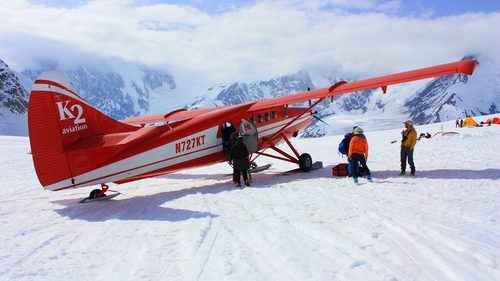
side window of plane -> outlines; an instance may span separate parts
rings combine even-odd
[[[277,118],[277,113],[274,109],[272,112],[272,118],[275,119]]]
[[[258,123],[262,123],[263,122],[262,115],[259,114],[257,117],[257,119]]]
[[[265,120],[268,121],[270,120],[270,114],[266,112],[265,115]]]

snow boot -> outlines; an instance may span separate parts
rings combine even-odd
[[[366,179],[371,182],[373,181],[371,175],[366,175]]]
[[[358,184],[358,178],[356,177],[354,178],[353,179],[355,184]]]

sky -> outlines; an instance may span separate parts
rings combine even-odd
[[[371,1],[367,0],[357,1],[334,0],[332,1],[309,1],[318,3],[318,5],[323,5],[323,9],[331,9],[335,7],[340,7],[345,8],[351,11],[360,11],[374,9],[378,6],[393,7],[400,15],[426,15],[436,17],[460,14],[471,12],[491,12],[500,10],[500,1],[490,0],[468,1],[469,0],[446,1],[421,0],[417,1]],[[168,4],[194,7],[197,9],[206,13],[213,14],[223,13],[232,10],[253,5],[258,1],[230,0],[184,0],[180,1],[172,0],[140,0],[133,1],[135,6],[162,4]],[[90,1],[58,0],[33,0],[32,3],[54,7],[64,7],[73,8]],[[292,3],[298,1],[288,1]]]
[[[293,164],[268,158],[259,158],[259,164],[273,164],[268,171],[253,174],[254,180],[250,187],[236,188],[232,184],[229,165],[223,163],[122,185],[111,184],[111,188],[122,193],[109,201],[78,204],[94,187],[54,192],[43,190],[36,178],[27,137],[0,136],[0,187],[3,195],[0,200],[0,280],[305,280],[460,280],[496,281],[500,275],[500,151],[494,147],[500,137],[500,125],[480,127],[455,128],[454,121],[415,127],[418,132],[458,132],[421,140],[415,146],[416,177],[399,177],[399,143],[401,127],[379,131],[374,123],[371,128],[362,125],[369,144],[368,165],[374,178],[372,184],[361,177],[359,186],[348,177],[332,177],[331,167],[347,161],[335,151],[344,133],[322,138],[292,140],[299,153],[309,153],[315,161],[322,161],[323,168],[306,173],[282,174],[297,167]],[[351,116],[339,122],[359,122],[365,119],[361,116]],[[500,115],[475,117],[477,123]]]
[[[176,77],[188,78],[191,82],[210,86],[222,82],[266,80],[308,68],[332,69],[340,73],[370,77],[459,60],[466,55],[477,55],[499,60],[500,38],[496,36],[500,20],[500,1],[483,0],[475,1],[396,1],[352,0],[232,1],[157,1],[153,0],[133,1],[109,0],[79,1],[23,0],[16,1],[0,0],[0,58],[16,71],[37,67],[36,60],[56,60],[66,69],[90,62],[95,66],[110,65],[122,69],[124,64],[133,63],[166,70]]]

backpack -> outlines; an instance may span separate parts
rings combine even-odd
[[[341,154],[346,155],[347,155],[350,143],[352,136],[352,134],[346,134],[343,140],[339,143],[338,150]]]
[[[337,165],[332,168],[332,175],[335,176],[347,176],[348,174],[348,164],[346,163],[342,163]]]

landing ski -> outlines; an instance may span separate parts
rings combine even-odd
[[[250,173],[248,174],[261,172],[268,169],[272,166],[272,162],[271,164],[261,165],[263,166],[258,166],[255,168],[250,169],[247,171]],[[225,174],[225,176],[231,176],[234,174],[230,173],[232,174]]]
[[[263,166],[258,166],[255,168],[249,169],[249,172],[252,173],[256,173],[269,169],[271,167],[272,163],[271,164],[261,165]]]

